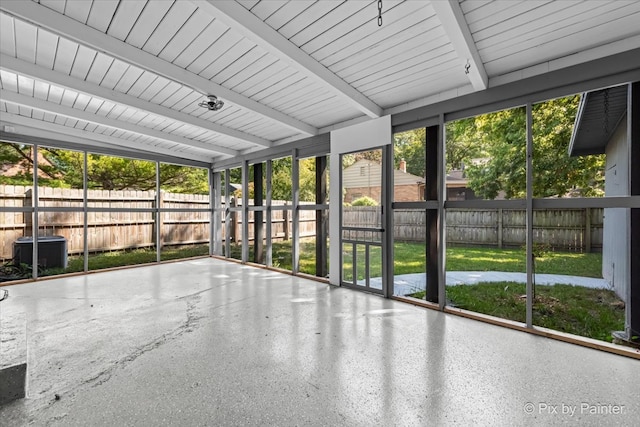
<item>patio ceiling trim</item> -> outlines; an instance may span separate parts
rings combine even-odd
[[[468,72],[467,74],[473,86],[476,91],[488,89],[488,77],[465,18],[460,6],[458,0],[449,0],[447,1],[432,1],[431,4],[435,12],[460,59],[463,67],[469,64]]]
[[[86,150],[90,152],[144,159],[150,159],[174,163],[185,160],[187,164],[201,167],[213,162],[213,158],[207,158],[187,153],[177,153],[173,150],[154,146],[149,147],[143,146],[132,147],[131,141],[127,141],[114,137],[58,124],[35,119],[10,113],[3,113],[0,122],[3,126],[8,125],[15,127],[15,133],[0,130],[0,139],[7,141],[13,141],[23,143],[36,143],[75,150]]]
[[[172,120],[195,126],[234,138],[244,143],[249,143],[265,147],[269,147],[273,145],[271,141],[211,122],[179,111],[146,101],[142,99],[103,87],[56,71],[44,68],[4,54],[0,54],[0,69],[29,77],[94,97],[157,115]]]
[[[370,117],[375,118],[382,117],[383,109],[328,69],[244,7],[235,1],[191,0],[199,8],[208,12],[214,17],[223,21],[229,26],[282,60],[292,65],[297,69],[320,83],[348,103]]]
[[[11,15],[46,29],[80,44],[94,49],[155,74],[160,75],[202,93],[203,97],[208,94],[215,94],[220,98],[261,115],[269,119],[303,134],[311,136],[319,133],[317,128],[242,95],[144,51],[99,31],[32,1],[3,1],[0,5],[0,10]]]
[[[121,121],[98,115],[74,108],[65,106],[48,101],[37,99],[4,89],[0,89],[0,98],[5,102],[64,116],[69,118],[82,120],[116,129],[121,129],[176,144],[202,149],[233,157],[239,155],[238,151],[226,148],[218,147],[208,143],[190,139],[141,126],[132,123]]]

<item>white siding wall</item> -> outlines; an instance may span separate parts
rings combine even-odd
[[[369,160],[359,160],[351,166],[343,170],[343,188],[349,188],[376,187],[380,187],[382,182],[381,177],[382,168],[380,163]]]
[[[622,208],[605,208],[603,226],[603,263],[602,268],[603,278],[613,285],[615,291],[619,297],[626,301],[627,294],[629,265],[628,253],[629,249],[629,210]],[[605,196],[620,196],[629,195],[629,165],[627,127],[627,119],[626,114],[608,143],[606,149]]]

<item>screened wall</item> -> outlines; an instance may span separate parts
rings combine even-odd
[[[68,273],[82,272],[205,255],[209,255],[211,217],[208,169],[52,147],[1,141],[3,175],[0,182],[0,255],[2,263],[1,281],[5,282]]]

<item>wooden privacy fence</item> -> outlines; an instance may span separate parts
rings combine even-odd
[[[101,252],[114,250],[155,246],[156,225],[160,227],[163,246],[205,243],[209,241],[210,212],[186,212],[179,209],[209,209],[209,195],[160,193],[160,207],[176,210],[161,213],[157,224],[153,212],[133,211],[129,209],[154,209],[156,204],[155,191],[123,191],[87,190],[87,207],[121,209],[115,212],[88,212],[88,246],[90,252]],[[526,243],[525,210],[495,209],[447,209],[447,244],[459,245],[502,247],[521,247]],[[603,239],[603,208],[584,209],[540,210],[534,212],[534,241],[558,250],[579,251],[601,251]],[[83,190],[39,187],[39,206],[45,208],[67,208],[80,210],[73,212],[38,212],[38,235],[60,235],[66,237],[69,254],[83,253]],[[20,237],[32,235],[33,225],[31,212],[0,212],[0,259],[5,260],[13,257],[13,242]],[[417,210],[395,210],[394,215],[394,240],[409,242],[424,241],[425,229],[425,212]],[[32,207],[32,187],[0,185],[0,207],[10,208]],[[379,207],[344,207],[343,225],[379,227]],[[288,210],[272,210],[272,237],[277,240],[288,239],[291,234],[292,211]],[[315,210],[299,210],[300,237],[315,237]],[[242,230],[242,212],[232,212],[232,240],[239,242]],[[249,211],[249,239],[253,240],[255,212]],[[224,218],[222,214],[223,228],[221,235],[226,236]],[[274,200],[273,205],[286,203]]]
[[[446,214],[447,243],[453,245],[503,247],[523,247],[526,241],[526,211],[506,209],[447,209]],[[558,250],[585,252],[602,252],[603,232],[603,208],[586,208],[582,209],[570,209],[536,210],[533,215],[533,226],[534,242]],[[394,211],[394,240],[407,242],[424,241],[425,229],[425,212],[414,210]]]
[[[160,226],[162,246],[204,243],[209,242],[210,212],[183,212],[179,209],[209,209],[209,196],[160,192],[160,206],[164,209],[175,209],[175,211],[160,213],[157,225],[154,212],[131,211],[130,209],[154,209],[156,205],[156,191],[127,191],[87,190],[87,207],[92,208],[123,209],[115,212],[87,212],[88,232],[87,239],[89,252],[102,252],[155,246],[156,226]],[[60,235],[66,237],[68,254],[81,254],[84,250],[83,190],[39,187],[39,208],[66,208],[79,210],[71,212],[53,211],[40,211],[38,215],[38,236]],[[12,259],[13,253],[13,244],[19,237],[31,236],[33,231],[32,214],[28,212],[0,212],[0,260]],[[6,208],[32,207],[32,186],[22,186],[0,185],[0,206]],[[275,239],[287,239],[291,232],[291,210],[273,210],[272,215],[272,234]],[[315,236],[315,211],[300,210],[300,237]],[[235,215],[233,236],[241,236],[242,226],[242,213],[238,211]],[[254,212],[249,212],[249,239],[253,239]],[[223,217],[223,237],[226,230]]]

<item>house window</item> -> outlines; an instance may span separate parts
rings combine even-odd
[[[361,167],[360,168],[360,176],[365,176],[365,167],[363,166]]]

